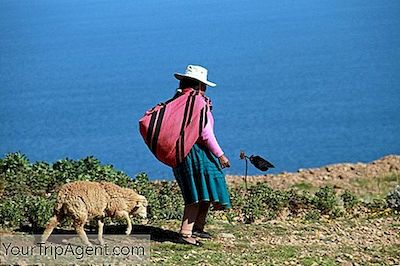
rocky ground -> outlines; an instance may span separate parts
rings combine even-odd
[[[311,266],[322,265],[339,265],[343,266],[358,265],[400,265],[400,218],[398,214],[393,214],[390,210],[376,213],[364,213],[361,209],[361,213],[353,213],[337,219],[331,219],[324,217],[316,221],[311,221],[296,217],[279,217],[275,220],[258,222],[251,224],[236,223],[232,224],[219,220],[211,221],[207,229],[216,236],[213,240],[204,241],[205,245],[201,248],[194,248],[183,246],[177,248],[176,244],[168,243],[155,243],[152,248],[152,262],[175,266],[181,259],[190,264],[205,265],[307,265]],[[400,155],[390,155],[369,163],[340,163],[312,169],[301,169],[295,173],[268,174],[248,177],[248,183],[263,182],[276,189],[285,189],[294,188],[313,192],[321,186],[332,185],[338,193],[344,190],[348,190],[356,194],[364,201],[368,201],[374,198],[384,198],[396,185],[400,184]],[[243,185],[244,176],[227,176],[229,185]],[[179,222],[172,222],[168,224],[163,224],[162,227],[177,231],[179,227]]]
[[[178,220],[159,221],[147,226],[136,225],[132,231],[151,234],[151,247],[150,262],[155,265],[267,265],[305,265],[309,266],[326,265],[338,265],[342,266],[359,265],[400,265],[400,215],[388,209],[374,213],[349,213],[342,217],[334,219],[324,216],[316,220],[308,220],[301,217],[279,216],[276,220],[258,221],[252,224],[246,224],[238,222],[229,222],[224,217],[224,212],[221,212],[221,219],[211,219],[205,229],[213,234],[214,238],[210,240],[203,240],[204,247],[195,247],[179,244],[175,241],[180,224]],[[294,188],[312,192],[325,185],[332,185],[338,193],[342,190],[349,190],[356,194],[361,200],[366,201],[377,197],[383,199],[396,185],[400,184],[400,155],[390,155],[369,163],[359,163],[353,164],[345,163],[335,164],[313,169],[302,169],[294,173],[271,174],[248,177],[248,182],[265,182],[274,189],[285,189]],[[243,185],[243,176],[227,176],[230,186]],[[122,235],[125,227],[120,230]]]
[[[280,189],[286,189],[295,186],[307,188],[319,187],[327,185],[333,185],[337,190],[346,189],[361,195],[366,193],[379,194],[383,194],[387,192],[384,186],[387,179],[392,179],[393,183],[400,184],[398,177],[400,174],[400,155],[390,155],[368,163],[341,163],[324,166],[319,168],[303,169],[299,169],[297,172],[291,173],[284,172],[279,174],[271,174],[252,176],[247,177],[247,182],[265,182],[273,188]],[[235,185],[243,183],[244,176],[227,176],[227,181],[231,184]]]
[[[350,218],[334,220],[321,219],[317,222],[308,222],[300,219],[276,220],[255,224],[231,224],[213,220],[207,229],[216,236],[213,240],[205,240],[202,248],[194,248],[168,243],[155,243],[152,247],[151,262],[166,265],[174,265],[183,259],[188,263],[199,265],[217,265],[221,264],[232,265],[306,265],[310,266],[323,265],[339,265],[343,266],[358,265],[400,265],[400,221],[399,217],[382,216],[368,219]],[[178,230],[179,224],[175,223],[164,226]]]

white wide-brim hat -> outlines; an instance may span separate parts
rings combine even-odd
[[[207,80],[207,78],[208,70],[205,68],[201,66],[195,65],[188,65],[186,69],[185,74],[177,73],[174,74],[174,76],[179,80],[186,78],[194,79],[203,83],[209,86],[214,87],[216,86],[216,84],[212,82]]]

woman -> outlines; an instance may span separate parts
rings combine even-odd
[[[207,69],[200,66],[189,65],[186,70],[185,74],[176,73],[175,76],[180,82],[179,88],[176,96],[182,93],[186,93],[194,90],[202,95],[204,99],[209,105],[210,109],[207,113],[207,122],[198,139],[188,154],[183,161],[173,168],[173,172],[182,192],[185,203],[184,213],[180,230],[180,242],[186,244],[197,245],[201,244],[196,240],[195,236],[202,238],[211,238],[210,234],[204,231],[207,213],[211,204],[218,210],[226,209],[231,207],[228,189],[222,169],[226,167],[230,167],[230,162],[220,147],[215,137],[213,130],[214,119],[211,113],[211,103],[205,95],[207,85],[213,87],[217,85],[207,80]]]

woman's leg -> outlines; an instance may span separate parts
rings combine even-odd
[[[180,232],[180,234],[188,239],[188,241],[195,243],[196,241],[192,236],[193,227],[195,222],[198,215],[199,208],[199,204],[197,203],[193,203],[195,204],[190,204],[185,206],[184,211],[181,227]]]
[[[203,201],[199,203],[199,208],[197,216],[195,221],[193,230],[200,232],[204,231],[204,226],[205,228],[207,214],[210,206],[210,202],[208,201]]]

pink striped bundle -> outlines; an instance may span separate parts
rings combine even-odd
[[[182,162],[201,134],[207,123],[207,114],[210,110],[211,103],[208,98],[204,97],[197,91],[189,88],[183,90],[182,94],[175,98],[171,99],[164,103],[159,104],[147,111],[143,117],[139,121],[140,132],[145,142],[151,151],[156,157],[160,161],[169,166],[173,167]]]

